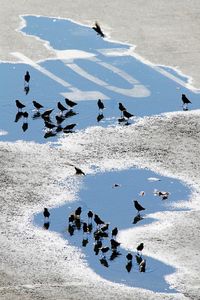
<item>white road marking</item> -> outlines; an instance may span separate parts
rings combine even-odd
[[[30,65],[31,66],[61,85],[68,88],[70,92],[61,93],[63,96],[77,101],[86,100],[96,100],[99,98],[104,99],[102,100],[109,99],[109,97],[98,91],[82,91],[72,86],[71,84],[49,71],[21,53],[17,52],[13,52],[12,55],[18,58],[23,62]]]

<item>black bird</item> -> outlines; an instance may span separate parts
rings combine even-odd
[[[23,112],[23,116],[26,120],[27,119],[29,115],[28,112],[24,111],[26,112]]]
[[[112,250],[116,250],[118,246],[120,246],[121,243],[120,243],[113,239],[110,240],[111,244],[111,248]]]
[[[49,218],[50,214],[50,213],[47,208],[44,208],[43,214],[45,218]]]
[[[63,106],[61,102],[58,102],[57,105],[58,109],[62,112],[66,110],[67,110],[67,108]]]
[[[102,114],[98,114],[97,118],[97,122],[100,122],[104,117],[105,116],[101,113]]]
[[[74,215],[76,220],[76,218],[80,218],[81,212],[82,212],[82,208],[80,207],[78,207],[75,211]]]
[[[143,252],[142,251],[144,247],[144,245],[145,244],[141,243],[137,246],[136,250],[137,248],[137,251]]]
[[[87,214],[88,215],[88,219],[92,219],[93,215],[93,213],[90,209]]]
[[[118,233],[118,228],[116,226],[112,231],[111,233],[113,238],[115,235],[115,238]]]
[[[184,108],[184,110],[188,110],[187,104],[188,105],[189,103],[193,103],[184,95],[186,94],[182,94],[183,110]]]
[[[130,253],[129,252],[126,256],[127,260],[128,260],[132,261],[133,255]]]
[[[102,253],[107,253],[110,249],[108,246],[106,247],[102,247],[101,249]]]
[[[101,27],[100,26],[97,22],[95,22],[95,26],[94,26],[91,28],[97,32],[97,34],[98,34],[102,37],[103,37],[104,39],[105,35],[102,31]]]
[[[56,136],[56,133],[52,131],[49,131],[44,134],[44,138],[48,138],[51,137]]]
[[[69,98],[65,98],[65,101],[68,106],[72,108],[73,107],[77,105],[77,103],[73,101],[68,99]]]
[[[68,227],[68,231],[71,236],[74,234],[74,230],[75,230],[73,225],[69,224]]]
[[[71,116],[73,116],[77,114],[77,113],[72,110],[68,110],[70,111],[67,111],[65,115],[64,114],[65,118],[73,117]]]
[[[76,172],[76,175],[85,175],[85,174],[80,168],[76,167],[74,167]]]
[[[19,111],[20,108],[21,110],[26,106],[18,100],[14,101],[16,102],[16,105]]]
[[[100,230],[104,232],[108,230],[109,226],[109,223],[105,224],[102,225],[104,226],[101,226]]]
[[[69,223],[73,223],[75,219],[75,218],[74,214],[71,214],[68,219]]]
[[[94,246],[94,251],[97,256],[100,250],[101,247],[102,249],[102,242],[101,241],[97,241]]]
[[[84,222],[83,225],[83,231],[84,233],[88,233],[88,226],[86,222]]]
[[[49,129],[52,129],[56,127],[56,125],[50,122],[45,121],[45,127]]]
[[[129,118],[133,117],[134,115],[125,110],[123,110],[123,116],[129,120]]]
[[[30,75],[28,71],[26,71],[26,74],[24,76],[24,81],[28,83],[29,83],[30,79]]]
[[[119,107],[118,105],[120,112],[121,110],[122,115],[124,113],[122,112],[127,110],[126,109],[122,103],[119,103]]]
[[[104,103],[100,100],[102,99],[98,99],[97,105],[98,105],[99,110],[103,110],[105,106],[104,107]]]
[[[110,259],[111,261],[118,257],[120,254],[121,256],[121,253],[115,249],[112,251],[111,257],[110,255]]]
[[[46,110],[46,111],[42,113],[41,117],[44,119],[48,119],[50,116],[50,115],[54,109],[50,109]]]
[[[140,205],[137,200],[134,200],[134,205],[137,211],[138,211],[138,215],[140,211],[145,210],[145,208]]]
[[[66,118],[62,116],[58,116],[56,115],[55,117],[58,125],[60,125],[65,119]]]
[[[63,132],[66,133],[70,132],[76,125],[75,122],[74,124],[70,124],[66,126],[63,128]]]
[[[127,262],[126,267],[126,269],[129,273],[131,271],[132,267],[132,260],[131,260]]]
[[[43,105],[42,105],[36,101],[34,99],[32,102],[34,106],[37,110],[38,112],[42,107],[43,109]]]
[[[109,267],[108,263],[105,257],[104,257],[100,259],[100,262],[103,266],[108,267]]]
[[[146,270],[146,261],[144,258],[139,265],[139,271],[141,272],[145,272]]]
[[[142,256],[137,254],[138,255],[135,255],[136,260],[137,264],[140,264],[141,263],[143,259]]]
[[[101,220],[99,216],[95,214],[94,216],[94,220],[97,225],[101,225],[106,223],[102,220]]]

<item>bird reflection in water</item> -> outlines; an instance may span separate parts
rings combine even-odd
[[[136,224],[140,221],[144,219],[140,214],[137,214],[134,218],[132,223],[135,224]]]
[[[48,222],[44,222],[43,227],[44,229],[48,230],[50,225],[50,224],[49,220]]]
[[[15,117],[15,121],[13,122],[18,122],[21,117],[23,116],[23,112],[19,111],[18,111]]]
[[[102,114],[98,114],[97,118],[97,122],[100,122],[104,117],[105,116],[101,113]]]

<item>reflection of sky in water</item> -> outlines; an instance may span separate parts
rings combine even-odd
[[[148,178],[155,177],[155,173],[148,170],[132,169],[127,171],[115,172],[109,172],[105,174],[98,174],[84,177],[79,195],[77,201],[68,203],[58,208],[50,210],[51,216],[50,230],[56,231],[62,234],[73,246],[81,247],[83,236],[82,230],[79,232],[75,231],[74,237],[70,237],[66,230],[68,224],[67,217],[79,206],[83,207],[82,219],[87,222],[87,212],[91,210],[98,214],[103,220],[110,223],[110,230],[117,226],[119,230],[123,230],[145,225],[155,221],[147,216],[150,213],[166,210],[171,210],[170,206],[174,201],[185,200],[189,197],[190,191],[178,181],[174,179],[159,176],[160,181],[149,181]],[[81,248],[90,267],[98,274],[107,279],[115,282],[124,283],[128,285],[144,288],[159,292],[173,292],[165,281],[164,276],[173,272],[173,268],[166,265],[157,260],[144,256],[147,260],[147,273],[143,277],[138,271],[138,266],[133,259],[133,271],[129,274],[125,269],[126,260],[125,255],[129,251],[119,248],[122,255],[117,258],[114,262],[109,261],[109,269],[102,267],[99,262],[98,257],[94,255],[93,248],[94,241],[92,235],[89,235],[89,242],[87,246]],[[136,224],[132,223],[137,213],[132,202],[133,199],[137,199],[146,209],[142,214],[144,219]],[[154,189],[165,191],[169,191],[170,195],[168,200],[162,201],[161,198],[153,194]],[[37,225],[42,226],[44,221],[42,213],[35,216],[34,221]],[[109,238],[104,240],[103,245],[105,246],[109,245]],[[145,191],[145,196],[139,196],[140,191]],[[120,187],[112,188],[115,183],[120,184]],[[140,240],[145,243],[145,235]],[[111,253],[107,254],[108,259]]]
[[[130,112],[138,116],[154,115],[164,112],[181,110],[181,94],[185,93],[192,101],[192,108],[199,108],[198,96],[170,79],[163,76],[152,68],[133,57],[127,55],[115,56],[107,56],[103,50],[113,48],[129,49],[128,45],[109,42],[101,38],[90,28],[82,26],[66,20],[57,20],[49,18],[29,16],[25,18],[27,25],[22,31],[28,34],[37,36],[44,40],[49,42],[51,47],[57,50],[76,49],[94,53],[100,62],[105,62],[120,69],[133,77],[151,92],[148,97],[132,97],[108,89],[77,74],[61,60],[47,60],[39,64],[83,92],[98,91],[104,94],[108,100],[104,101],[106,108],[104,112],[105,118],[98,125],[102,126],[117,125],[117,119],[121,116],[118,107],[118,102],[122,102]],[[91,208],[114,226],[124,229],[134,226],[141,226],[152,222],[153,220],[147,217],[136,225],[132,225],[132,220],[136,213],[132,203],[133,197],[138,197],[139,190],[146,190],[148,195],[143,198],[139,198],[146,208],[146,214],[167,209],[159,197],[153,196],[151,192],[155,188],[171,191],[169,202],[188,198],[189,190],[177,181],[166,178],[159,182],[151,183],[147,181],[147,177],[156,177],[154,173],[144,170],[130,170],[121,172],[115,172],[94,176],[87,176],[84,180],[84,186],[79,195],[81,201],[77,201],[51,211],[51,229],[62,233],[68,238],[65,231],[67,215],[81,204],[85,211]],[[32,100],[34,99],[44,105],[44,109],[54,108],[52,120],[56,120],[54,116],[58,113],[57,102],[60,101],[65,105],[63,93],[72,92],[68,89],[40,72],[29,65],[23,64],[15,64],[1,63],[0,70],[2,87],[0,91],[1,107],[0,129],[8,131],[8,135],[0,136],[0,141],[15,141],[21,139],[27,141],[33,140],[40,143],[47,142],[44,138],[44,122],[40,119],[32,120],[33,110]],[[103,277],[116,282],[124,282],[128,285],[142,287],[156,291],[165,292],[171,291],[164,280],[166,274],[172,273],[174,269],[149,257],[147,258],[149,271],[144,276],[133,269],[133,276],[120,270],[123,263],[124,255],[120,256],[119,260],[106,270],[100,266],[98,260],[93,258],[92,247],[87,247],[83,250],[91,267]],[[130,90],[131,84],[117,74],[88,59],[77,59],[73,62],[90,74],[104,81],[110,85]],[[97,99],[93,101],[80,101],[75,109],[77,115],[63,122],[63,126],[72,123],[77,123],[77,130],[98,124],[96,118],[98,114]],[[19,99],[24,103],[29,114],[29,127],[26,133],[22,131],[23,120],[21,119],[16,123],[14,122],[17,111],[15,104],[15,99]],[[31,73],[30,92],[26,96],[23,90],[24,86],[23,77],[27,69]],[[72,238],[68,239],[73,245],[80,246],[82,232],[79,240]],[[36,224],[43,225],[42,213],[35,217]],[[112,190],[111,185],[116,182],[122,184],[121,188]],[[125,254],[124,250],[120,249],[121,253]],[[56,141],[55,137],[49,141]],[[115,272],[115,268],[120,271]]]

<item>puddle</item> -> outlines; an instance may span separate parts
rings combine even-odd
[[[131,169],[126,171],[111,172],[83,177],[82,187],[75,202],[69,202],[62,206],[50,210],[51,216],[49,230],[55,231],[61,234],[72,245],[81,249],[85,256],[84,259],[93,270],[102,277],[111,281],[125,284],[129,286],[143,288],[151,290],[155,292],[166,292],[170,293],[176,291],[171,289],[165,280],[165,276],[174,272],[175,269],[157,260],[145,255],[145,245],[143,252],[143,258],[145,258],[147,263],[147,268],[145,273],[140,273],[135,258],[137,244],[131,252],[133,255],[133,266],[130,273],[127,272],[125,267],[127,262],[126,256],[129,251],[120,246],[118,250],[121,254],[114,260],[110,262],[111,250],[106,253],[106,258],[109,264],[108,268],[101,265],[99,259],[103,256],[100,254],[96,256],[93,250],[95,241],[93,233],[97,227],[93,220],[93,231],[87,235],[83,233],[83,229],[75,230],[74,235],[71,237],[67,230],[68,226],[68,216],[75,211],[77,207],[82,206],[81,221],[88,222],[87,212],[91,210],[107,223],[109,223],[109,237],[102,239],[103,247],[110,246],[111,231],[115,226],[119,230],[133,229],[130,233],[130,237],[134,233],[134,228],[152,223],[154,220],[147,215],[157,212],[171,210],[175,210],[172,203],[187,200],[191,191],[177,180],[159,176],[159,182],[150,178],[158,178],[158,175],[148,170],[140,169]],[[142,220],[135,224],[133,222],[137,212],[133,204],[135,198],[146,210],[141,212]],[[44,221],[43,214],[34,215],[34,223],[38,226],[43,226]],[[155,194],[155,189],[169,192],[169,196],[167,200],[162,200],[162,198]],[[85,248],[82,245],[83,239],[88,238],[88,243]],[[145,244],[145,236],[140,239]],[[145,192],[144,196],[141,196],[141,191]],[[134,245],[130,245],[131,250]],[[120,242],[118,238],[115,239]]]

